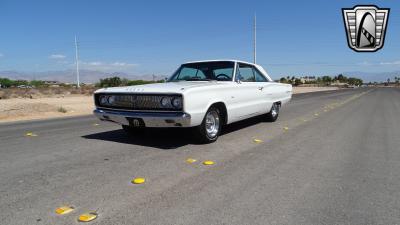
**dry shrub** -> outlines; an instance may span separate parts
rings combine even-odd
[[[63,113],[67,113],[67,109],[65,109],[65,108],[61,106],[61,107],[58,108],[57,111]]]
[[[91,86],[82,86],[81,88],[67,87],[48,87],[28,89],[18,88],[14,88],[0,89],[0,99],[17,98],[39,98],[46,97],[67,96],[73,94],[92,95],[96,89],[95,87]]]

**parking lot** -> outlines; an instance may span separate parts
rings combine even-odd
[[[281,112],[280,117],[276,123],[263,122],[262,118],[254,118],[227,126],[217,143],[205,145],[197,145],[187,130],[173,130],[153,129],[138,137],[127,136],[118,125],[100,122],[92,116],[4,124],[0,127],[0,224],[75,224],[80,214],[94,212],[98,216],[90,224],[395,224],[399,224],[400,198],[400,150],[400,89],[390,88],[357,89],[300,94],[294,95],[293,100]],[[71,206],[75,209],[67,214],[59,215],[54,212],[60,206]],[[145,177],[145,183],[133,185],[132,178]],[[214,165],[203,165],[206,160],[213,161]]]

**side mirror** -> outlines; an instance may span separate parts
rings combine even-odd
[[[235,82],[240,84],[241,83],[240,76],[241,75],[236,75],[235,80]]]

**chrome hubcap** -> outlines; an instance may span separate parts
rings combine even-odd
[[[206,131],[208,136],[212,138],[213,138],[218,134],[220,125],[220,122],[218,113],[215,111],[211,111],[207,113],[206,118]]]

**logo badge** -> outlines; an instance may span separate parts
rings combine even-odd
[[[390,9],[388,8],[379,8],[373,5],[362,6],[358,5],[351,9],[347,8],[342,9],[347,36],[348,46],[355,51],[360,52],[375,52],[383,47],[387,24],[388,17]]]

